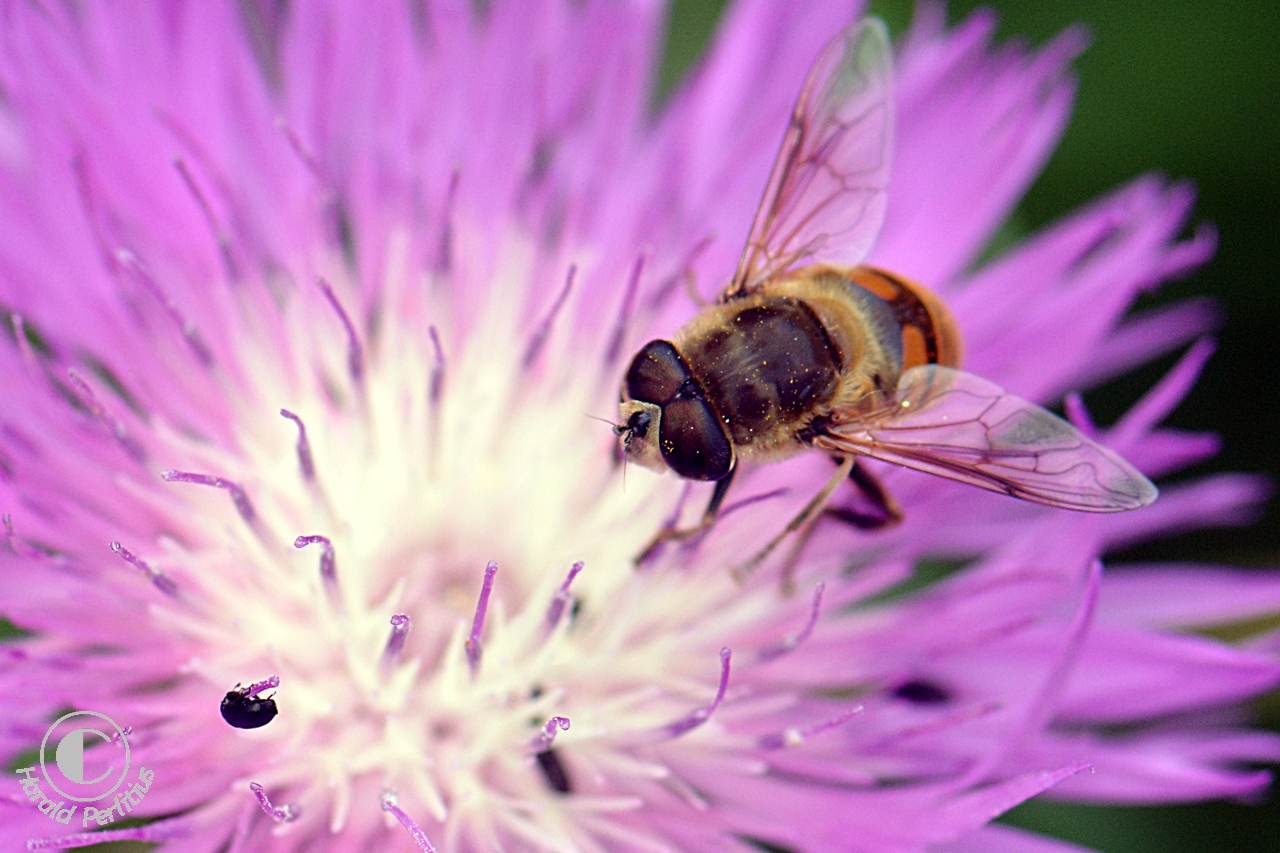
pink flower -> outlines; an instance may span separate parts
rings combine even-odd
[[[164,841],[168,850],[531,850],[1053,851],[1066,847],[988,821],[1037,793],[1092,802],[1147,803],[1251,795],[1270,778],[1249,765],[1280,759],[1280,740],[1247,728],[1240,706],[1280,682],[1274,633],[1236,647],[1187,631],[1280,610],[1280,577],[1197,566],[1099,567],[1106,551],[1169,531],[1248,521],[1266,489],[1255,477],[1225,475],[1168,487],[1153,507],[1103,518],[1039,507],[901,469],[876,468],[907,513],[902,525],[873,534],[825,523],[803,551],[790,594],[767,563],[740,586],[728,570],[777,531],[831,472],[820,455],[744,472],[713,531],[636,569],[632,557],[684,500],[677,480],[615,465],[613,433],[584,415],[612,418],[624,361],[645,339],[669,335],[694,313],[684,281],[710,294],[732,271],[804,72],[825,43],[856,17],[847,3],[737,3],[704,64],[657,117],[646,112],[664,12],[653,3],[333,3],[4,6],[0,41],[0,302],[9,338],[0,348],[0,492],[8,546],[0,551],[0,612],[24,633],[0,646],[0,753],[24,765],[66,708],[104,713],[127,730],[114,744],[89,743],[84,760],[111,764],[123,749],[152,776],[129,808],[89,803],[64,825],[38,810],[18,774],[0,796],[0,840],[39,851],[115,839]],[[1190,343],[1178,366],[1101,439],[1155,478],[1215,452],[1215,439],[1158,428],[1207,359],[1213,314],[1199,301],[1129,316],[1134,298],[1210,256],[1212,233],[1179,240],[1192,192],[1146,176],[974,272],[974,260],[1050,152],[1070,112],[1075,32],[1033,53],[992,45],[989,15],[948,30],[928,6],[899,48],[895,162],[886,224],[870,260],[925,282],[951,305],[966,340],[966,368],[1044,404]],[[1073,421],[1092,431],[1082,404],[1067,399]]]

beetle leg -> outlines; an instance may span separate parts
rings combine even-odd
[[[729,470],[728,474],[716,482],[711,498],[698,523],[686,528],[680,528],[669,525],[660,530],[642,551],[634,559],[634,563],[638,566],[648,561],[662,544],[669,541],[682,541],[705,531],[712,526],[717,517],[731,483],[737,470],[735,466]]]

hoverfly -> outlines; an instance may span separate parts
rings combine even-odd
[[[864,528],[893,523],[902,517],[892,498],[856,460],[863,455],[1034,502],[1081,511],[1108,512],[1136,509],[1155,500],[1157,489],[1127,462],[1045,409],[1007,393],[991,382],[960,370],[959,330],[941,301],[918,283],[860,264],[872,247],[885,215],[893,126],[891,50],[884,25],[873,19],[851,25],[821,52],[803,86],[736,271],[715,304],[706,307],[670,340],[651,340],[633,357],[622,384],[621,421],[616,427],[627,459],[649,468],[717,484],[699,525],[662,530],[639,559],[663,541],[684,538],[712,525],[740,462],[773,462],[807,451],[826,452],[840,463],[832,479],[754,561],[755,565],[786,536],[817,516],[846,477],[880,508],[878,514],[853,521]]]

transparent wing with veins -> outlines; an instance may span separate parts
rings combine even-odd
[[[840,418],[838,413],[815,445],[831,451],[860,454],[1042,504],[1092,512],[1124,511],[1147,505],[1157,497],[1156,486],[1121,457],[1081,433],[1070,424],[1038,406],[1014,396],[987,380],[961,371],[931,365],[912,368],[902,375],[894,399],[878,412]]]
[[[890,166],[893,128],[891,49],[883,23],[872,18],[850,26],[824,49],[809,73],[797,103],[736,272],[721,300],[726,300],[755,288],[770,276],[801,263],[831,261],[854,266],[867,256],[883,223]]]

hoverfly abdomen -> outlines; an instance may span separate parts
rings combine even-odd
[[[872,267],[860,266],[850,271],[849,280],[856,286],[874,295],[884,302],[892,312],[901,337],[902,357],[902,370],[925,364],[936,364],[946,367],[958,367],[961,359],[961,347],[959,331],[949,312],[937,297],[923,287],[895,274]]]

